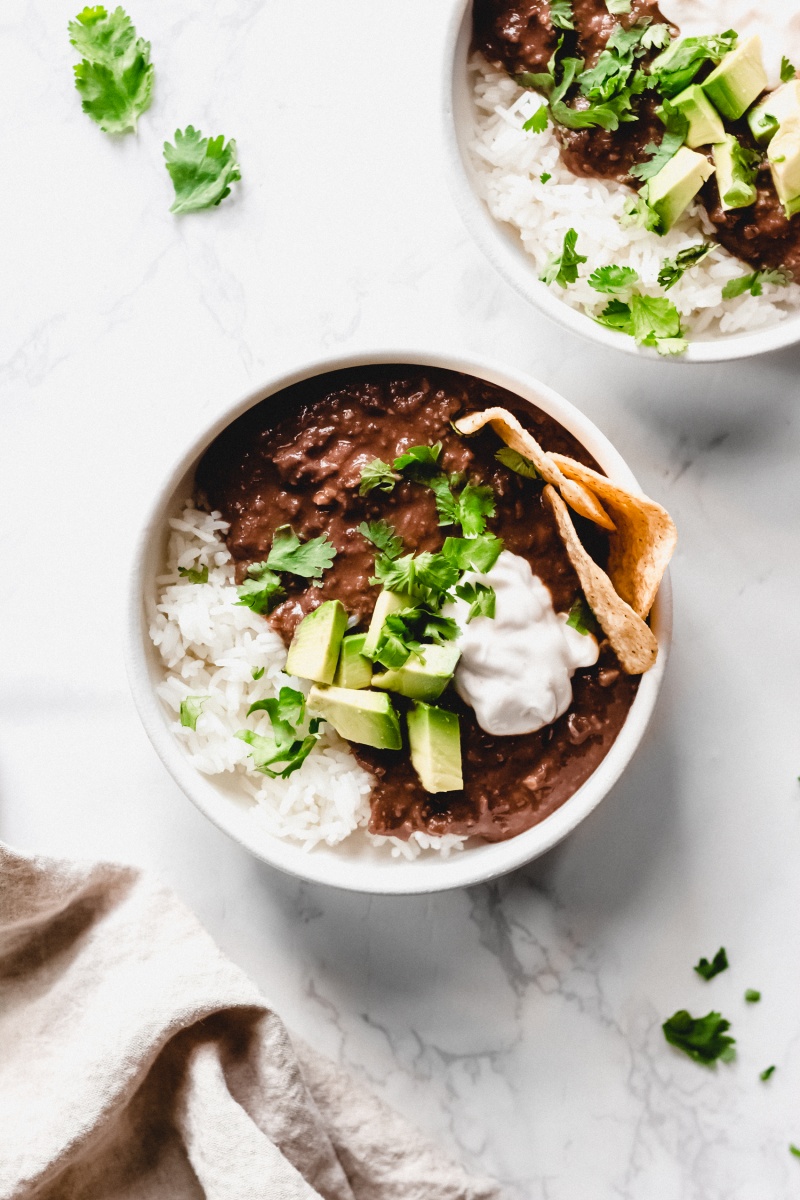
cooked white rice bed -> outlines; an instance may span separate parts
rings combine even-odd
[[[578,232],[577,251],[589,259],[581,268],[578,281],[564,289],[552,284],[552,290],[568,305],[596,317],[610,300],[588,287],[588,276],[598,267],[613,263],[637,270],[643,289],[668,296],[678,308],[691,337],[738,333],[776,324],[800,303],[800,285],[765,286],[762,297],[744,296],[723,302],[721,294],[724,284],[752,269],[720,247],[664,294],[656,281],[663,261],[702,239],[713,240],[714,230],[703,209],[695,204],[666,236],[660,237],[637,226],[622,227],[620,220],[632,190],[616,182],[575,177],[561,162],[558,141],[550,124],[542,135],[524,131],[522,125],[544,101],[537,93],[520,88],[505,72],[492,66],[478,53],[470,59],[476,115],[475,132],[470,147],[480,193],[494,218],[515,227],[539,277],[552,256],[561,253],[565,233],[572,227]],[[552,176],[545,184],[540,181],[543,172]]]
[[[263,713],[246,716],[253,701],[275,696],[285,684],[307,693],[310,685],[285,674],[286,649],[281,639],[263,618],[237,603],[233,564],[221,535],[228,529],[218,512],[202,513],[189,504],[179,519],[171,520],[167,572],[157,579],[158,599],[151,616],[150,635],[165,666],[165,678],[156,691],[174,717],[171,728],[196,768],[207,776],[233,772],[252,801],[251,815],[274,836],[296,840],[308,851],[321,842],[333,846],[362,829],[371,842],[396,857],[413,858],[427,848],[445,855],[464,844],[465,839],[455,835],[433,837],[423,833],[413,834],[409,841],[366,834],[372,778],[358,763],[344,740],[326,723],[323,735],[300,769],[286,779],[272,779],[254,770],[247,745],[234,735],[242,727],[268,734],[270,718]],[[180,703],[191,695],[207,697],[195,730],[180,725]],[[210,569],[207,584],[194,584],[179,575],[179,568],[204,568]],[[264,675],[255,682],[252,671],[264,668]]]

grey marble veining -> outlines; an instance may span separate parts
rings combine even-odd
[[[75,7],[60,0],[32,0],[0,14],[5,66],[0,79],[5,167],[0,331],[0,486],[3,498],[0,652],[0,836],[25,849],[141,862],[174,886],[299,1033],[334,1056],[451,1151],[504,1180],[511,1200],[787,1200],[800,1192],[800,1165],[787,1148],[800,1140],[800,871],[800,722],[798,718],[800,554],[798,350],[747,363],[691,369],[631,360],[589,347],[543,322],[497,278],[464,233],[446,190],[436,108],[445,3],[347,0],[340,4],[221,1],[211,6],[129,0],[139,31],[153,42],[157,95],[136,139],[109,140],[79,111],[65,26]],[[128,696],[121,656],[124,591],[131,544],[150,494],[174,454],[220,407],[278,366],[333,349],[388,343],[475,350],[542,377],[583,408],[614,441],[647,489],[672,510],[682,535],[674,566],[676,634],[666,686],[648,737],[630,770],[592,818],[547,858],[494,885],[432,898],[387,900],[330,892],[275,875],[226,841],[178,793],[145,739]],[[244,179],[237,196],[217,210],[178,220],[169,215],[170,186],[160,158],[163,138],[187,123],[237,138]],[[672,1052],[659,1032],[662,1020],[680,1006],[728,1015],[739,1043],[738,1063],[709,1072]],[[706,985],[691,964],[726,944],[732,970]],[[761,1005],[744,1004],[746,987],[762,989]],[[773,1061],[779,1068],[766,1086],[757,1073]]]

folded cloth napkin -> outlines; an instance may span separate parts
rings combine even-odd
[[[328,1061],[291,1038],[251,981],[226,958],[175,895],[130,868],[112,864],[82,865],[18,855],[0,844],[0,1200],[203,1200],[497,1200],[495,1185],[472,1179]]]

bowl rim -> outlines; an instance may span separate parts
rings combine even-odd
[[[608,329],[566,304],[536,277],[532,264],[515,231],[493,217],[478,193],[464,142],[465,136],[456,119],[460,62],[466,65],[471,35],[471,15],[473,0],[455,0],[446,33],[442,75],[442,136],[447,177],[452,197],[467,231],[498,273],[516,292],[553,321],[577,335],[602,346],[638,359],[686,365],[726,362],[749,358],[791,347],[800,341],[800,310],[769,328],[691,342],[683,355],[660,356],[653,348],[637,346],[631,338]]]
[[[125,629],[125,662],[135,706],[156,753],[181,790],[216,826],[265,863],[304,880],[357,892],[393,895],[430,893],[486,882],[526,864],[552,848],[589,816],[618,780],[638,748],[651,719],[667,666],[672,630],[672,593],[668,571],[663,580],[651,619],[660,646],[657,664],[643,677],[627,718],[610,750],[591,776],[561,807],[535,827],[505,841],[477,846],[445,856],[423,854],[411,861],[386,857],[379,861],[359,862],[336,848],[320,847],[308,853],[299,845],[272,835],[193,766],[169,726],[171,718],[154,688],[164,669],[148,634],[148,595],[156,579],[150,563],[165,535],[168,517],[178,492],[210,443],[235,419],[261,401],[304,379],[346,368],[394,363],[464,372],[496,384],[536,403],[577,437],[610,476],[629,488],[639,489],[635,476],[614,446],[581,411],[546,384],[489,359],[452,350],[398,349],[364,349],[318,357],[272,375],[258,387],[224,406],[177,457],[149,505],[135,545],[129,580]]]

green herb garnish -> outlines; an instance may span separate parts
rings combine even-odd
[[[701,976],[704,980],[709,981],[716,976],[728,968],[729,964],[726,953],[725,948],[721,947],[711,961],[704,957],[700,959],[696,966],[693,968],[696,973]]]
[[[204,696],[192,695],[184,698],[180,704],[180,723],[182,727],[189,728],[196,731],[198,718],[202,715],[203,706],[210,697]]]
[[[652,155],[649,160],[632,166],[629,173],[633,177],[643,181],[651,179],[662,170],[684,144],[689,127],[688,120],[684,114],[665,102],[663,109],[663,118],[665,125],[665,134],[658,146],[651,141],[645,148],[645,153]]]
[[[728,282],[722,290],[722,298],[726,300],[735,298],[748,292],[755,297],[761,296],[764,284],[770,284],[776,286],[788,286],[792,281],[792,276],[786,271],[782,269],[769,269],[758,271],[738,277]]]
[[[602,313],[594,319],[601,324],[633,337],[637,344],[655,348],[661,356],[684,353],[689,343],[683,338],[680,313],[672,302],[665,297],[655,297],[633,294],[628,303],[613,299]]]
[[[385,590],[407,594],[416,599],[439,606],[446,592],[457,583],[460,573],[459,568],[442,553],[422,552],[418,554],[409,553],[393,560],[382,556],[377,559],[375,565],[376,574],[371,582],[381,584]]]
[[[432,446],[421,445],[412,447],[396,458],[393,464],[394,470],[405,473],[408,477],[417,482],[425,480],[439,469],[438,464],[442,449],[442,443],[438,442]]]
[[[465,538],[447,537],[440,553],[460,570],[474,570],[480,573],[486,573],[495,565],[503,548],[503,540],[491,533],[484,533],[473,537]]]
[[[609,265],[596,269],[588,279],[588,283],[596,292],[612,295],[618,295],[626,291],[639,281],[639,275],[633,268],[615,265]]]
[[[716,1012],[711,1012],[704,1017],[694,1019],[687,1010],[679,1010],[663,1024],[662,1028],[667,1041],[697,1062],[706,1065],[711,1065],[717,1061],[730,1062],[735,1056],[735,1038],[726,1034],[731,1024]]]
[[[553,26],[558,29],[571,31],[575,29],[573,12],[571,0],[550,0],[550,21]]]
[[[524,131],[539,134],[543,133],[548,126],[549,116],[549,109],[547,105],[543,104],[525,121],[522,127]]]
[[[551,173],[543,172],[540,176],[540,182],[545,185],[552,177]]]
[[[791,1154],[796,1157],[800,1158],[800,1147],[790,1142],[789,1149]]]
[[[105,132],[118,134],[136,130],[138,119],[151,104],[154,74],[154,69],[150,61],[150,43],[139,38],[127,13],[119,6],[110,15],[103,6],[86,6],[68,26],[70,42],[82,56],[82,61],[74,67],[76,87],[82,99],[82,108]]]
[[[251,672],[252,678],[255,682],[259,680],[264,676],[265,670],[264,666],[259,668],[253,668]]]
[[[594,614],[583,596],[578,596],[570,608],[566,624],[583,635],[597,635],[598,625]]]
[[[494,588],[479,582],[478,583],[466,582],[456,586],[455,595],[470,605],[466,621],[468,625],[474,617],[479,616],[494,618],[496,606],[496,594]]]
[[[389,464],[376,457],[362,468],[359,493],[363,497],[371,491],[376,489],[385,493],[391,493],[400,477],[394,472]]]
[[[735,31],[729,30],[721,34],[704,37],[689,37],[673,42],[650,66],[650,79],[666,97],[673,97],[690,85],[704,64],[709,61],[718,64],[724,56],[736,47],[738,36]]]
[[[250,608],[253,612],[262,614],[271,612],[284,597],[285,593],[279,575],[269,569],[267,562],[261,562],[250,565],[247,569],[247,577],[237,588],[239,598],[236,604]]]
[[[404,546],[402,538],[397,535],[392,525],[383,519],[378,521],[369,523],[363,522],[359,525],[359,532],[377,548],[380,553],[390,560],[394,560],[402,553]]]
[[[630,226],[639,226],[651,232],[663,233],[662,219],[648,204],[644,188],[641,193],[629,198],[624,205],[623,214],[620,222],[623,228]]]
[[[273,537],[272,547],[265,564],[274,571],[283,571],[306,578],[319,579],[325,570],[329,569],[336,555],[336,551],[326,533],[302,543],[289,525],[284,525],[277,528]]]
[[[206,564],[200,568],[187,568],[179,567],[178,572],[179,576],[187,579],[192,584],[204,584],[208,582],[209,574],[209,569]]]
[[[490,486],[467,482],[462,488],[460,477],[456,475],[448,477],[441,475],[428,479],[427,483],[434,493],[440,526],[460,525],[465,536],[469,537],[478,536],[484,532],[486,524],[486,517],[495,515],[494,494]]]
[[[578,280],[578,265],[587,262],[587,257],[576,253],[577,239],[577,231],[572,227],[565,235],[561,253],[551,258],[543,274],[540,278],[542,282],[548,285],[555,283],[564,288]]]
[[[378,642],[372,659],[389,669],[400,669],[412,654],[419,655],[423,642],[434,642],[441,644],[457,637],[459,630],[456,622],[423,606],[418,606],[387,616],[384,622]]]
[[[708,242],[689,247],[681,251],[672,259],[665,259],[659,272],[658,283],[665,290],[670,290],[682,277],[686,271],[698,265],[718,246],[715,242]]]
[[[509,447],[503,447],[495,453],[495,459],[515,473],[530,479],[539,479],[540,475],[533,463],[526,457]]]
[[[201,210],[217,205],[231,193],[231,184],[242,178],[236,155],[236,142],[232,139],[226,143],[223,135],[213,138],[206,138],[190,125],[182,132],[176,129],[174,145],[165,141],[163,151],[167,170],[173,183],[175,198],[169,211],[178,214]]]
[[[631,0],[606,0],[606,6],[609,13],[613,15],[621,15],[631,13]]]
[[[744,996],[746,1003],[756,1003],[761,1001],[761,992],[754,989],[746,989]]]
[[[781,82],[786,83],[791,81],[797,76],[797,69],[787,57],[783,55],[781,64],[780,73]]]
[[[771,1065],[760,1073],[759,1077],[761,1081],[768,1081],[776,1070],[776,1065]]]
[[[246,729],[237,731],[235,736],[249,745],[255,770],[272,778],[286,778],[300,767],[319,739],[322,718],[314,718],[309,723],[306,736],[298,736],[297,727],[303,722],[305,715],[305,696],[289,687],[282,687],[278,697],[259,701],[249,707],[248,716],[261,710],[268,714],[272,728],[270,735],[261,735]],[[283,764],[277,769],[271,769],[276,764]]]

